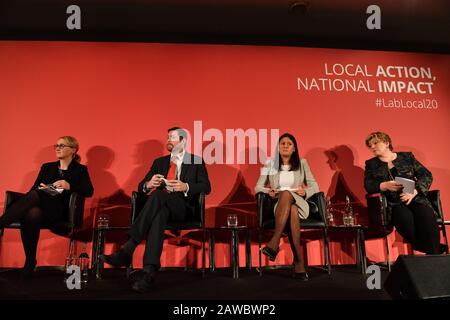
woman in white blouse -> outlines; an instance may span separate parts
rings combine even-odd
[[[274,261],[279,250],[279,243],[282,233],[286,228],[289,233],[290,243],[293,252],[294,260],[294,277],[304,281],[308,280],[308,276],[305,270],[304,262],[300,255],[300,221],[307,218],[309,214],[309,206],[306,200],[319,191],[318,186],[305,159],[300,159],[296,140],[293,135],[286,133],[279,138],[278,149],[278,159],[269,160],[262,169],[255,189],[255,193],[262,192],[268,193],[270,197],[278,200],[274,207],[275,221],[275,230],[272,238],[262,250],[262,253],[268,256],[271,261]]]

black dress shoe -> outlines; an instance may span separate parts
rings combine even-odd
[[[156,272],[144,272],[144,274],[141,279],[136,281],[132,286],[132,290],[136,292],[143,293],[150,291],[153,287],[155,282],[155,278]]]
[[[309,276],[308,276],[307,272],[298,272],[300,273],[294,272],[293,277],[295,279],[301,281],[307,281],[309,280]]]
[[[117,267],[128,266],[131,264],[132,260],[132,256],[120,250],[119,251],[110,255],[101,255],[100,258],[106,263],[113,266]]]
[[[265,246],[265,247],[261,249],[261,251],[264,255],[268,256],[270,261],[275,261],[277,255],[279,251],[279,249],[275,250],[267,246]]]

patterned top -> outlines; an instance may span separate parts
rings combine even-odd
[[[414,197],[413,202],[424,204],[433,207],[426,197],[433,180],[432,173],[418,161],[411,152],[397,152],[397,158],[393,162],[398,176],[410,179],[416,181],[416,189],[418,193],[416,197]],[[380,183],[392,180],[387,163],[382,161],[379,158],[375,157],[374,158],[367,160],[365,164],[365,179],[364,183],[366,191],[370,194],[373,193],[380,193]],[[402,192],[383,191],[390,202],[400,202],[399,194]]]

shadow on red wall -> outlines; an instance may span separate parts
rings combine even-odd
[[[131,171],[130,175],[126,181],[123,189],[119,186],[114,175],[109,171],[115,159],[115,154],[113,150],[105,146],[95,146],[89,149],[87,153],[87,164],[95,190],[94,197],[89,200],[88,210],[89,214],[84,220],[84,227],[82,231],[77,234],[77,239],[81,241],[91,241],[95,222],[100,215],[108,215],[109,219],[109,226],[127,227],[131,221],[131,198],[129,194],[137,189],[138,183],[142,180],[152,164],[153,160],[163,155],[163,144],[156,140],[147,140],[136,144],[133,154],[133,162],[135,166]],[[126,232],[122,231],[113,231],[107,233],[106,242],[114,243],[117,247],[127,240]]]

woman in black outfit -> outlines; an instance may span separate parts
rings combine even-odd
[[[64,136],[59,138],[54,146],[58,161],[43,164],[34,184],[28,193],[13,203],[0,218],[0,228],[5,227],[14,222],[21,222],[21,236],[26,258],[25,264],[22,270],[24,276],[30,276],[34,271],[36,264],[36,251],[41,227],[48,227],[50,230],[54,226],[63,221],[69,205],[70,193],[77,192],[86,197],[92,196],[93,192],[93,188],[86,165],[80,164],[80,156],[77,154],[79,147],[78,141],[73,137],[69,136]],[[44,190],[51,184],[62,193],[53,196]]]
[[[366,161],[365,172],[365,188],[368,193],[377,193],[381,192],[386,195],[389,205],[388,218],[405,240],[412,244],[414,249],[429,254],[440,254],[440,237],[435,214],[431,204],[426,197],[432,182],[432,173],[417,160],[411,152],[393,152],[393,147],[391,139],[385,132],[373,132],[366,139],[366,145],[376,157]],[[394,180],[397,176],[416,181],[414,193],[407,193],[402,191],[402,185]]]

